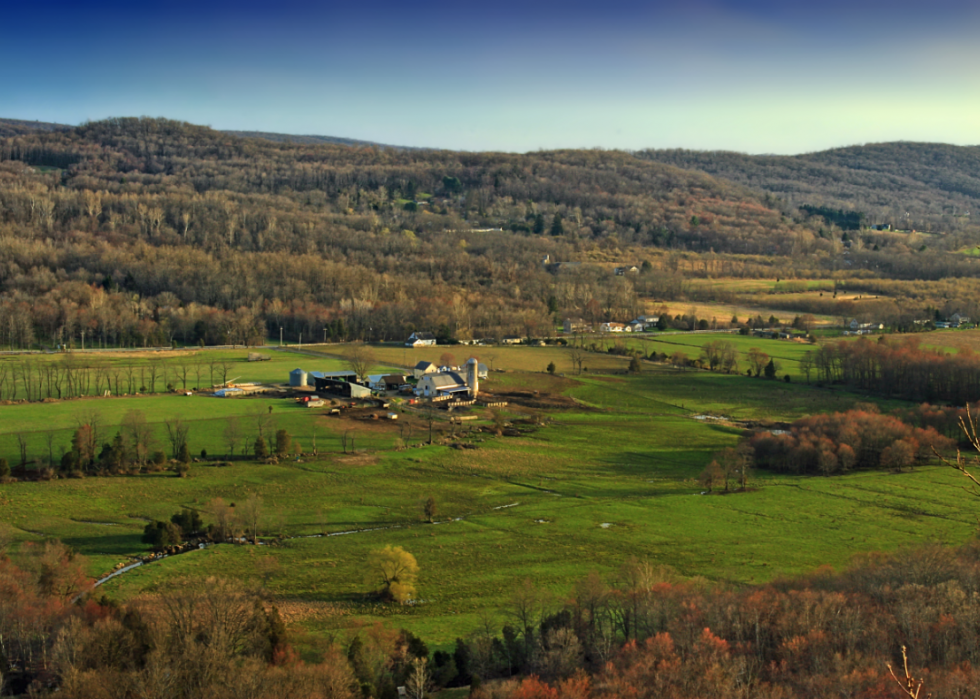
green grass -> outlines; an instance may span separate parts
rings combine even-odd
[[[189,480],[163,474],[0,485],[0,535],[19,541],[57,536],[88,556],[93,575],[146,548],[138,540],[146,520],[165,518],[183,506],[201,509],[215,496],[235,503],[256,492],[264,498],[268,527],[294,536],[368,529],[377,531],[327,537],[290,539],[279,546],[220,546],[172,558],[132,571],[100,588],[111,597],[123,598],[160,589],[185,575],[196,579],[214,575],[262,581],[280,601],[329,607],[330,616],[298,622],[311,646],[354,620],[378,620],[412,629],[433,645],[444,646],[476,629],[483,614],[501,622],[514,584],[528,577],[561,598],[590,569],[610,576],[632,555],[675,568],[678,573],[736,585],[809,571],[821,565],[843,566],[856,553],[927,541],[961,543],[974,533],[976,501],[959,487],[950,469],[923,468],[907,474],[859,473],[833,479],[755,475],[753,492],[703,496],[695,479],[716,450],[737,443],[742,429],[696,418],[707,413],[745,420],[792,419],[813,412],[847,409],[862,398],[845,392],[706,372],[656,368],[637,376],[586,374],[562,379],[542,373],[492,373],[489,386],[564,393],[579,406],[550,413],[550,425],[518,437],[473,436],[475,451],[433,446],[392,451],[397,426],[377,424],[362,435],[357,458],[340,454],[335,422],[272,399],[227,400],[165,396],[0,407],[0,450],[10,454],[12,428],[70,432],[77,405],[100,405],[107,425],[135,406],[161,420],[176,409],[193,421],[191,444],[215,439],[225,419],[250,405],[266,406],[306,444],[316,423],[323,458],[275,465],[241,462],[229,467],[196,465]],[[419,606],[378,606],[365,600],[364,560],[370,550],[388,544],[404,546],[420,560]],[[542,357],[564,357],[557,348],[499,348],[499,360],[516,369],[521,359],[536,369]],[[419,503],[430,495],[437,501],[440,525],[422,524]],[[527,412],[510,405],[508,415]]]

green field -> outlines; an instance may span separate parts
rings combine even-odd
[[[976,500],[960,488],[951,470],[928,466],[906,474],[860,473],[834,478],[755,475],[750,493],[702,495],[696,479],[713,452],[738,442],[742,427],[705,416],[724,416],[738,420],[788,420],[815,412],[848,409],[862,396],[802,385],[651,365],[638,377],[623,374],[625,359],[593,354],[587,364],[617,372],[551,377],[541,371],[545,358],[571,370],[566,349],[550,348],[476,348],[510,371],[491,373],[488,389],[537,391],[566,401],[556,409],[508,407],[506,417],[544,416],[548,423],[517,436],[472,435],[473,451],[434,445],[395,451],[400,425],[376,423],[360,427],[356,455],[340,453],[340,422],[276,398],[222,399],[165,395],[0,406],[0,455],[16,456],[15,431],[29,429],[33,445],[46,454],[48,430],[65,446],[79,408],[99,407],[106,425],[116,424],[128,410],[139,407],[156,423],[177,411],[192,422],[191,451],[221,449],[221,426],[234,414],[244,421],[271,405],[275,419],[307,447],[315,428],[321,457],[264,464],[242,461],[226,466],[196,464],[187,480],[165,473],[0,485],[0,536],[15,541],[59,537],[87,556],[93,576],[146,549],[139,539],[146,520],[167,517],[181,507],[203,508],[215,496],[235,503],[257,492],[264,500],[266,534],[293,536],[274,546],[222,545],[153,563],[105,584],[100,591],[117,598],[150,593],[184,577],[229,576],[264,583],[281,602],[308,649],[353,621],[381,620],[411,629],[438,647],[474,631],[485,614],[501,624],[513,586],[527,577],[561,597],[581,575],[595,569],[611,577],[630,555],[673,568],[680,575],[733,584],[759,582],[825,565],[844,566],[854,554],[929,541],[961,543],[975,532]],[[386,544],[401,545],[417,556],[421,569],[417,606],[383,606],[365,600],[364,562],[368,551]],[[741,350],[758,345],[789,364],[806,346],[734,336]],[[312,369],[317,359],[291,356],[254,367],[271,378],[294,365]],[[419,503],[431,495],[438,504],[437,524],[422,523]],[[694,346],[712,336],[669,336],[673,345]],[[394,365],[401,350],[379,348],[378,354]],[[417,429],[405,442],[418,445],[427,435]],[[372,531],[325,537],[316,535],[365,529]],[[410,351],[415,362],[427,353]]]

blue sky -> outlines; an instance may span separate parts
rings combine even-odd
[[[0,45],[0,116],[75,124],[111,116],[164,116],[220,128],[342,136],[402,145],[516,151],[563,147],[728,149],[756,153],[795,153],[863,142],[911,140],[980,144],[980,2],[933,0],[929,3],[828,0],[824,2],[705,0],[690,2],[542,2],[300,3],[279,3],[174,2],[143,7],[138,3],[54,3],[5,9],[7,30]]]

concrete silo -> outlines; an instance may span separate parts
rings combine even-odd
[[[466,364],[466,384],[469,389],[469,394],[472,399],[476,399],[478,395],[479,383],[479,364],[477,359],[471,357]]]
[[[289,377],[289,383],[290,387],[299,387],[306,386],[308,378],[307,374],[304,370],[297,368],[290,372]]]

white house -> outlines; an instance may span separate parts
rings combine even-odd
[[[608,322],[600,324],[600,332],[604,333],[617,332],[622,332],[627,331],[627,326],[622,323],[614,322]]]
[[[424,332],[415,332],[405,341],[405,346],[409,347],[432,346],[436,345],[436,338],[432,333]]]
[[[433,362],[421,361],[416,364],[413,370],[413,374],[414,378],[419,379],[423,378],[426,374],[432,374],[437,372],[438,368]]]

